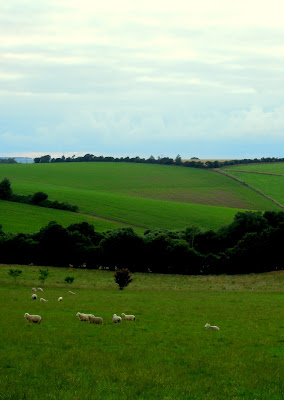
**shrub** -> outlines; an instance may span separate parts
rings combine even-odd
[[[69,284],[73,283],[73,282],[75,278],[70,276],[68,276],[64,279],[65,281],[65,282]]]
[[[9,269],[9,270],[8,274],[16,281],[19,276],[21,275],[22,271],[23,270],[17,269]]]
[[[50,273],[48,269],[42,270],[41,268],[40,270],[40,274],[39,279],[42,283],[44,285],[45,280],[49,277]]]
[[[115,282],[118,284],[120,290],[122,290],[132,282],[131,273],[128,269],[124,268],[115,272],[114,277]]]

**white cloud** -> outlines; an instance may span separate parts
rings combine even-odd
[[[282,19],[284,8],[280,0],[261,2],[254,0],[240,0],[236,2],[225,0],[176,1],[162,0],[140,2],[127,0],[101,2],[86,0],[80,3],[76,0],[48,0],[23,2],[19,0],[11,0],[1,5],[0,22],[0,82],[0,134],[3,146],[11,148],[13,140],[26,149],[28,139],[36,151],[36,146],[59,147],[74,146],[75,151],[85,140],[85,145],[136,144],[180,140],[186,143],[192,140],[222,140],[226,138],[239,139],[264,137],[268,130],[276,141],[280,138],[284,128],[284,97],[282,86],[284,75],[284,31]]]

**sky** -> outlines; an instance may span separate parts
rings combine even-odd
[[[177,0],[173,1],[163,0],[104,0],[9,0],[0,4],[0,156],[78,155],[87,154],[121,156],[175,156],[179,154],[184,158],[239,158],[284,157],[284,47],[283,0]]]

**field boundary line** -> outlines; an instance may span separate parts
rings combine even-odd
[[[216,168],[217,169],[213,169],[213,171],[224,175],[230,178],[247,187],[253,190],[259,194],[275,204],[281,208],[284,208],[284,205],[278,202],[264,193],[260,190],[251,185],[244,181],[228,173],[223,170]]]
[[[243,170],[227,169],[226,168],[224,169],[225,171],[238,172],[248,173],[257,174],[266,175],[277,176],[284,177],[284,175],[282,174],[270,173],[254,171]]]
[[[118,223],[126,225],[126,227],[132,227],[147,230],[148,228],[133,224],[132,224],[117,220],[104,217],[81,211],[78,211],[77,213],[88,216],[94,219],[98,219],[105,220],[105,221]]]

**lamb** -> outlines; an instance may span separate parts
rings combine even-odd
[[[78,312],[76,315],[80,320],[81,321],[89,321],[89,316],[94,316],[91,314],[86,314]]]
[[[46,302],[49,301],[43,298],[40,298],[40,302]]]
[[[31,297],[34,301],[35,300],[37,299],[37,295],[36,294],[32,294]]]
[[[71,295],[75,295],[75,293],[70,290],[68,293]]]
[[[58,300],[60,303],[63,299],[63,297],[59,297]]]
[[[42,293],[43,289],[39,287],[38,289],[37,287],[37,291],[41,291]]]
[[[215,326],[211,326],[210,324],[206,323],[205,327],[206,329],[217,330],[219,331],[220,330],[219,327]]]
[[[29,313],[25,313],[24,316],[28,322],[32,323],[36,323],[40,324],[42,319],[41,316],[37,315],[30,315]]]
[[[103,318],[101,317],[96,317],[93,315],[88,315],[88,318],[90,323],[101,324],[103,323]]]
[[[32,291],[36,292],[38,290],[36,288],[32,288]]]
[[[121,317],[116,315],[115,313],[113,316],[113,322],[116,323],[120,323],[122,321]]]
[[[135,321],[135,316],[133,315],[127,315],[123,313],[121,315],[124,320]]]

